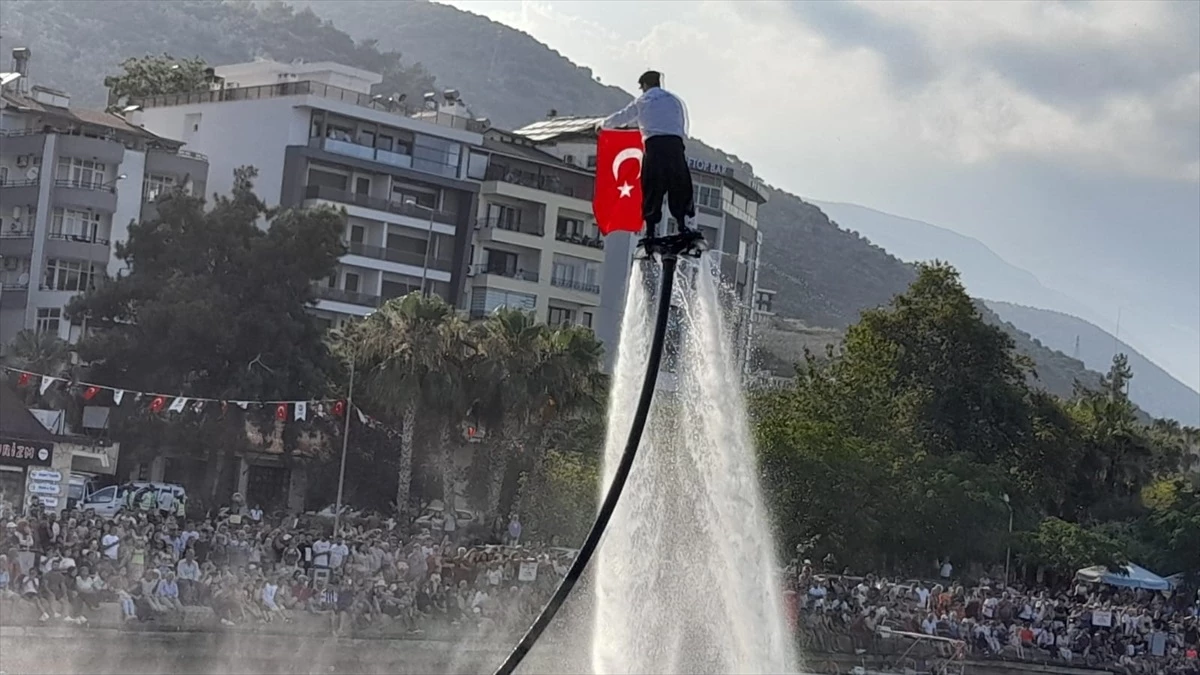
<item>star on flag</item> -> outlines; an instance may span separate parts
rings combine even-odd
[[[631,197],[633,186],[626,182],[619,186],[618,185],[618,189],[622,198],[627,197]]]

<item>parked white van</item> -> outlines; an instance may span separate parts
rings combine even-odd
[[[105,487],[91,493],[80,502],[79,507],[83,512],[92,512],[103,518],[112,518],[125,508],[126,502],[126,496],[129,491],[137,491],[148,487],[156,491],[156,503],[163,503],[164,492],[171,495],[171,503],[187,494],[181,485],[165,483],[135,482],[136,483]]]

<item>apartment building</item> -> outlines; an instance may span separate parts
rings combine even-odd
[[[482,183],[464,305],[475,319],[503,306],[532,310],[538,320],[554,325],[574,324],[593,327],[601,293],[600,276],[604,259],[604,243],[591,212],[593,174],[545,151],[523,136],[491,128],[484,134],[483,148],[489,155],[488,167]]]
[[[689,159],[695,191],[696,221],[712,250],[718,252],[723,281],[727,288],[735,337],[743,367],[749,369],[749,354],[758,307],[769,308],[771,292],[758,287],[759,254],[763,238],[758,229],[757,210],[767,199],[766,189],[752,173],[740,167],[726,166],[697,156],[689,149]],[[600,282],[602,293],[597,311],[595,329],[599,338],[608,345],[616,343],[637,237],[616,232],[604,239],[605,255]],[[555,116],[526,126],[513,132],[532,141],[542,150],[580,168],[594,170],[596,159],[596,125],[603,118],[559,117]],[[609,349],[609,366],[615,351]]]
[[[400,96],[372,95],[372,88],[382,83],[382,75],[335,63],[291,63],[260,61],[216,67],[211,73],[209,91],[155,97],[141,101],[140,122],[152,132],[176,135],[211,158],[209,192],[228,193],[235,167],[252,164],[259,171],[255,189],[268,206],[327,205],[345,208],[349,216],[344,237],[349,249],[335,274],[317,287],[317,313],[330,325],[371,312],[387,299],[423,289],[458,305],[463,297],[480,186],[488,171],[488,153],[482,152],[484,121],[471,119],[457,92],[448,91],[412,105]]]
[[[146,131],[111,113],[70,107],[69,94],[29,82],[30,49],[13,49],[13,70],[0,76],[4,84],[0,92],[0,333],[0,348],[7,345],[22,328],[50,332],[73,342],[84,328],[70,323],[63,310],[72,297],[94,285],[96,279],[116,274],[123,264],[113,256],[116,243],[127,240],[129,223],[141,219],[164,188],[178,185],[194,194],[204,192],[209,165],[205,156],[184,150],[181,142]]]

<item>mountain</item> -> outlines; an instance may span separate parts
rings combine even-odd
[[[1133,348],[1097,326],[1068,314],[1003,302],[987,301],[987,305],[1003,319],[1019,326],[1047,347],[1069,354],[1075,354],[1077,343],[1079,359],[1091,369],[1104,370],[1110,365],[1114,352],[1126,353],[1134,376],[1129,386],[1129,397],[1153,416],[1171,418],[1189,426],[1200,426],[1200,394],[1175,378]]]
[[[909,262],[940,260],[951,263],[960,271],[964,285],[973,296],[1024,305],[1048,308],[1076,315],[1094,318],[1095,313],[1073,298],[1047,287],[1031,273],[1008,262],[978,240],[929,223],[893,215],[858,205],[811,200],[839,226],[858,233],[902,260]]]
[[[528,35],[476,15],[428,2],[383,2],[355,0],[295,2],[322,14],[277,3],[215,2],[195,0],[149,3],[138,0],[95,0],[85,3],[62,0],[5,0],[0,29],[6,46],[28,45],[33,49],[32,79],[69,90],[82,103],[101,106],[105,97],[101,81],[126,57],[165,52],[178,56],[199,56],[214,64],[244,61],[260,56],[282,60],[330,60],[385,73],[385,91],[420,92],[439,86],[457,88],[473,111],[490,117],[498,126],[517,127],[542,117],[550,110],[596,114],[617,108],[631,99],[625,91],[597,83],[589,70],[577,66]],[[758,213],[765,241],[761,284],[777,290],[775,311],[808,326],[839,331],[855,321],[862,310],[886,303],[914,278],[914,268],[860,235],[838,228],[818,207],[778,188],[769,188],[770,200]],[[1075,381],[1093,384],[1100,377],[1075,360],[1041,346],[1016,328],[1006,326],[1021,353],[1030,355],[1037,365],[1041,386],[1058,395],[1069,396]],[[688,153],[730,164],[747,165],[731,154],[693,141]],[[983,307],[986,319],[1002,325],[1001,319]],[[776,364],[795,360],[777,355]]]

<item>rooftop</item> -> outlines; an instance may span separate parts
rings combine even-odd
[[[596,135],[595,126],[605,118],[601,117],[591,117],[563,116],[546,119],[532,123],[512,132],[536,142],[543,142],[553,140],[565,140],[566,137],[595,139]]]
[[[58,127],[63,126],[79,128],[84,126],[99,127],[117,133],[123,133],[147,140],[169,144],[182,145],[182,143],[158,136],[140,127],[131,124],[120,116],[102,111],[79,108],[70,108],[51,105],[37,101],[30,97],[13,91],[0,92],[0,98],[6,106],[21,112],[40,114],[43,118],[44,126]],[[44,128],[31,128],[29,132],[40,133]],[[9,130],[10,136],[15,130]]]
[[[530,141],[515,134],[498,129],[489,129],[485,135],[483,141],[484,148],[498,154],[555,167],[585,175],[591,176],[593,172],[576,166],[564,161],[560,158],[533,145]]]
[[[145,108],[152,108],[309,95],[343,102],[384,113],[389,113],[450,128],[481,134],[487,126],[484,121],[440,111],[422,109],[415,110],[401,104],[387,101],[384,97],[312,80],[303,80],[244,87],[230,87],[149,97],[135,102]]]

